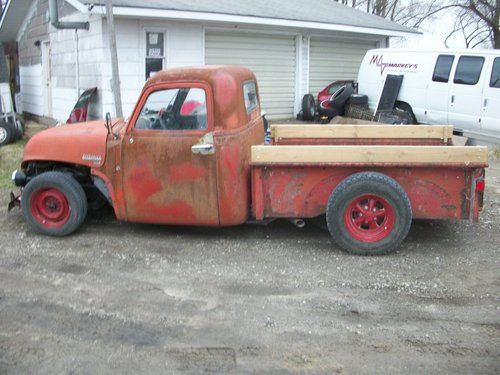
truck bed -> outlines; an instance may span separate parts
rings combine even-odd
[[[258,219],[277,217],[306,218],[324,214],[330,194],[341,181],[355,173],[366,171],[380,172],[393,178],[403,187],[410,201],[414,219],[466,219],[477,220],[482,203],[482,193],[475,189],[476,181],[484,177],[484,169],[487,165],[487,148],[479,146],[455,146],[451,144],[452,128],[447,126],[404,126],[397,129],[392,125],[352,125],[318,126],[279,125],[273,127],[273,145],[252,146],[252,187],[254,216]],[[375,139],[386,143],[370,144]],[[411,140],[412,144],[397,144]],[[375,138],[382,134],[384,138]]]

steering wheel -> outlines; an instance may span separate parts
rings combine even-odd
[[[157,116],[151,118],[151,122],[150,127],[152,129],[157,129],[161,130],[174,129],[176,122],[175,116],[172,111],[164,108],[161,108],[158,112]]]

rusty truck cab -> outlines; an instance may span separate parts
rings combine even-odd
[[[251,145],[264,143],[264,131],[255,76],[251,71],[242,67],[228,66],[204,66],[200,67],[170,69],[158,73],[147,82],[128,122],[114,127],[121,128],[119,136],[108,140],[106,163],[92,173],[106,181],[112,197],[116,215],[120,220],[169,224],[223,226],[241,224],[249,218],[251,205],[250,159]]]

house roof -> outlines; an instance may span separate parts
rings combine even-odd
[[[113,6],[118,7],[152,9],[218,14],[287,20],[318,23],[351,26],[376,29],[406,33],[420,33],[416,30],[406,27],[380,17],[360,11],[331,0],[253,0],[249,1],[219,0],[205,0],[201,1],[185,0],[113,0]],[[105,5],[105,0],[77,0],[84,4]]]
[[[31,5],[32,0],[9,0],[6,4],[0,20],[0,42],[4,42],[15,41],[19,29],[23,22],[27,12]]]
[[[417,30],[406,27],[380,17],[360,11],[338,3],[332,0],[265,0],[254,0],[243,2],[231,0],[204,0],[200,1],[186,0],[113,0],[114,13],[118,16],[122,15],[141,17],[151,16],[155,18],[178,18],[186,20],[203,20],[238,23],[263,24],[288,27],[346,31],[366,33],[374,33],[387,36],[396,35],[401,36],[421,33]],[[14,41],[34,0],[9,0],[0,20],[0,42]],[[99,13],[96,8],[104,8],[105,0],[65,0],[81,12],[94,12]],[[138,8],[143,12],[134,12]]]

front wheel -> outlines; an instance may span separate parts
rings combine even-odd
[[[393,179],[380,173],[372,172],[362,172],[350,176],[338,185],[329,198],[326,215],[328,228],[333,240],[343,249],[348,252],[359,255],[383,255],[395,251],[407,235],[411,226],[412,214],[411,206],[408,198],[402,187]]]
[[[87,212],[87,201],[85,193],[80,184],[70,175],[59,172],[47,172],[39,175],[34,178],[27,184],[22,193],[21,204],[22,213],[29,226],[34,230],[42,234],[56,236],[65,236],[77,230],[82,224],[85,219]]]

